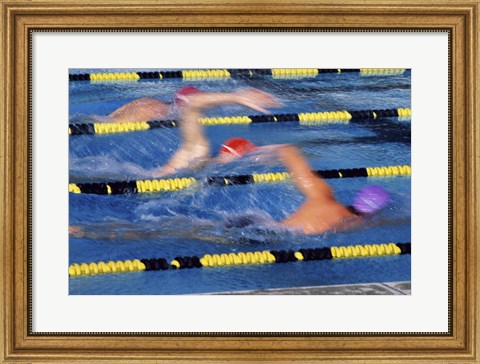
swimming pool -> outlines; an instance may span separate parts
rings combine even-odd
[[[348,231],[309,236],[255,226],[235,227],[230,224],[232,217],[250,215],[280,220],[295,210],[305,198],[288,182],[220,187],[194,188],[162,193],[103,195],[71,193],[69,201],[70,225],[81,226],[90,233],[84,238],[71,237],[69,241],[69,264],[162,257],[169,261],[178,256],[200,256],[207,254],[272,250],[291,250],[337,246],[411,242],[411,195],[410,176],[342,178],[328,180],[340,202],[350,204],[358,190],[369,184],[381,185],[391,193],[391,203],[374,219],[378,223]],[[275,79],[268,77],[253,79],[220,79],[199,81],[165,80],[152,79],[133,82],[104,82],[70,81],[70,123],[87,122],[92,114],[106,115],[127,102],[140,97],[154,97],[169,103],[175,91],[186,84],[192,84],[206,91],[231,91],[241,87],[256,87],[272,93],[284,103],[283,108],[272,110],[275,114],[346,110],[364,110],[410,108],[410,71],[398,75],[362,77],[358,73],[322,74],[314,78],[296,79]],[[70,277],[69,294],[178,294],[224,292],[359,283],[411,281],[410,254],[377,257],[192,269],[149,271]],[[347,123],[314,125],[299,125],[295,122],[207,126],[205,132],[216,152],[224,140],[236,136],[244,137],[259,145],[290,143],[297,146],[316,170],[405,165],[411,164],[410,121],[393,118],[378,118]],[[178,128],[162,128],[142,131],[101,135],[71,135],[69,141],[69,166],[70,182],[97,182],[134,180],[146,177],[146,171],[166,162],[180,144]],[[197,172],[185,172],[181,176],[204,177],[285,171],[281,164],[259,164],[247,162],[234,162],[224,166],[214,165]],[[206,117],[259,114],[243,107],[231,105],[207,110]],[[69,73],[114,72],[118,70],[82,70]]]

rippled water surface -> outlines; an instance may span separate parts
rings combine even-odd
[[[107,196],[70,193],[70,225],[80,226],[87,232],[84,238],[69,238],[69,264],[75,263],[163,257],[170,261],[177,256],[200,256],[207,254],[267,250],[311,248],[370,243],[411,242],[411,180],[409,176],[402,177],[333,179],[328,180],[341,203],[349,204],[362,187],[372,183],[383,187],[391,193],[391,203],[371,222],[352,231],[308,236],[272,228],[269,219],[279,220],[289,215],[305,200],[290,182],[224,187],[196,188],[170,193]],[[70,278],[70,294],[180,294],[353,283],[410,281],[410,255],[401,256],[229,267],[141,272]],[[397,165],[411,165],[410,122],[386,118],[369,121],[313,126],[301,126],[296,123],[272,123],[205,127],[214,152],[225,139],[236,136],[247,138],[257,145],[288,143],[296,145],[316,170]],[[195,86],[207,91],[224,92],[243,87],[256,87],[272,93],[285,105],[272,113],[292,113],[320,111],[382,109],[410,107],[410,71],[402,75],[383,77],[362,77],[358,74],[324,74],[314,79],[294,80],[275,80],[271,78],[256,80],[223,80],[196,82]],[[180,144],[179,130],[172,128],[118,134],[71,136],[69,144],[70,182],[130,180],[145,178],[149,170],[165,163]],[[87,122],[92,115],[106,115],[127,102],[140,97],[154,97],[170,103],[173,92],[189,83],[179,80],[148,81],[108,83],[70,82],[70,123]],[[283,171],[283,166],[277,163],[262,165],[247,160],[184,174],[199,177]],[[207,116],[254,115],[258,112],[230,105],[207,110]],[[246,216],[259,222],[254,225],[239,227],[235,222]],[[87,73],[92,70],[70,70],[70,73]]]

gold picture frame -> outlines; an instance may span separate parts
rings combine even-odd
[[[2,65],[3,85],[0,90],[2,100],[0,146],[2,193],[1,198],[2,244],[1,255],[2,297],[1,304],[2,340],[1,363],[100,362],[158,363],[167,362],[314,362],[318,361],[360,363],[372,362],[385,363],[480,363],[478,264],[480,257],[478,246],[479,229],[478,218],[479,200],[478,177],[480,132],[478,126],[479,104],[479,0],[445,2],[437,0],[400,1],[350,0],[343,1],[309,0],[302,1],[276,0],[231,2],[212,0],[188,1],[145,0],[134,5],[125,0],[79,2],[71,0],[2,0]],[[32,333],[31,290],[31,178],[30,109],[31,105],[29,43],[31,33],[36,30],[75,31],[154,29],[190,29],[194,31],[247,29],[254,32],[274,28],[304,31],[314,25],[326,29],[349,31],[447,31],[450,37],[450,179],[450,328],[447,334],[426,333],[412,334],[379,334],[357,333],[342,335],[312,335],[308,333],[249,334],[236,333],[172,334],[84,333]]]

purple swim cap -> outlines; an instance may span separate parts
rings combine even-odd
[[[379,186],[372,185],[364,188],[357,194],[354,200],[353,207],[358,211],[363,213],[367,213],[371,214],[376,212],[382,208],[388,203],[390,195],[386,190]]]

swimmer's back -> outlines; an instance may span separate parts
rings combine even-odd
[[[308,199],[305,203],[301,205],[299,209],[287,218],[280,222],[281,225],[290,228],[301,228],[305,234],[319,234],[338,228],[348,221],[349,225],[362,222],[361,218],[351,212],[348,208],[334,200],[329,201],[324,199]]]

